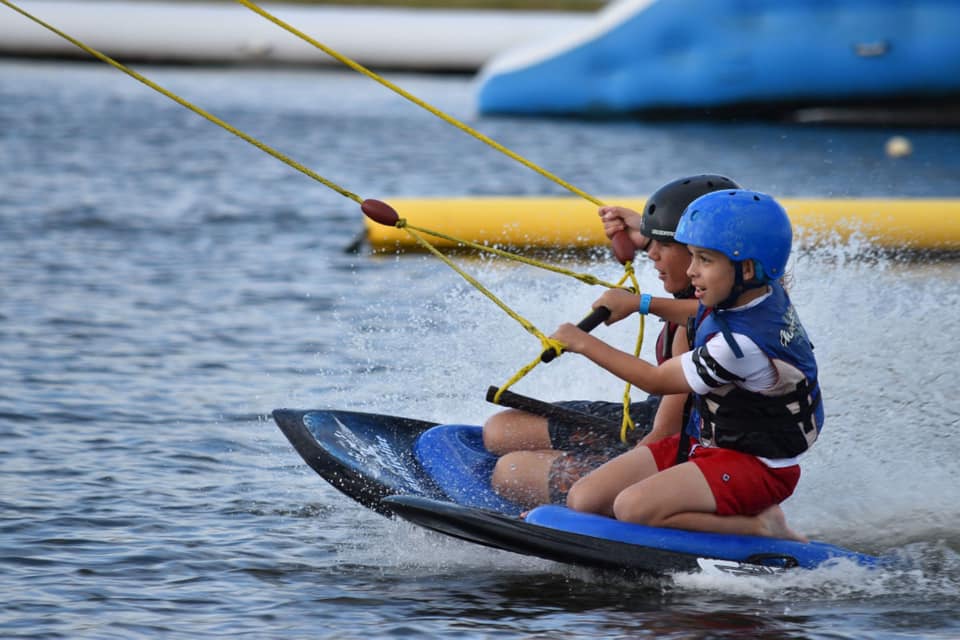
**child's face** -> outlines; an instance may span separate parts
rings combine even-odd
[[[687,272],[695,289],[695,296],[704,306],[713,306],[725,300],[730,294],[733,288],[735,280],[735,272],[733,264],[725,255],[713,250],[690,246],[689,251],[691,258]]]
[[[676,294],[686,290],[690,283],[687,273],[691,258],[690,253],[685,245],[674,243],[662,243],[653,239],[648,248],[647,253],[659,275],[665,290],[671,294]]]

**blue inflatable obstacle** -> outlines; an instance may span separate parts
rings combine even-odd
[[[274,410],[275,421],[306,462],[333,486],[362,504],[390,516],[398,516],[419,525],[467,541],[519,553],[582,566],[655,574],[679,571],[712,569],[738,573],[770,573],[796,568],[815,568],[831,562],[847,561],[864,566],[875,566],[879,559],[822,542],[802,543],[772,538],[705,533],[640,526],[552,505],[538,507],[521,520],[519,506],[497,495],[490,487],[490,475],[497,459],[483,448],[480,427],[468,425],[442,425],[392,416],[342,411]]]
[[[507,51],[488,62],[478,77],[478,109],[484,114],[575,115],[612,115],[639,112],[678,113],[707,110],[728,111],[807,106],[905,104],[941,105],[946,98],[960,105],[960,0],[613,0],[584,32]]]

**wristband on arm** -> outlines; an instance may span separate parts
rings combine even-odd
[[[647,315],[650,310],[650,305],[652,301],[652,295],[645,293],[640,296],[639,311],[640,315]]]

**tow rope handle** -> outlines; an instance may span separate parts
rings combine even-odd
[[[614,255],[621,264],[627,265],[635,259],[636,247],[625,231],[619,231],[610,239]],[[608,308],[602,306],[595,309],[577,324],[578,328],[588,333],[605,321],[610,317],[612,311]],[[554,349],[548,348],[543,351],[540,357],[541,362],[548,363],[555,359],[558,354]]]
[[[578,328],[588,333],[605,321],[611,316],[611,310],[603,305],[594,310],[577,324]],[[557,352],[551,348],[543,350],[539,360],[544,363],[549,363],[558,356]]]
[[[620,427],[616,422],[599,416],[593,415],[505,390],[501,392],[497,386],[489,386],[486,395],[487,401],[494,404],[523,411],[547,418],[552,418],[570,425],[594,429],[608,429],[612,431]]]

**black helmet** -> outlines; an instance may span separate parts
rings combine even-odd
[[[690,203],[701,196],[714,191],[730,189],[740,189],[741,187],[728,177],[711,174],[704,174],[675,180],[662,186],[651,195],[645,205],[642,216],[641,234],[651,239],[663,243],[675,242],[674,235],[683,212]]]

